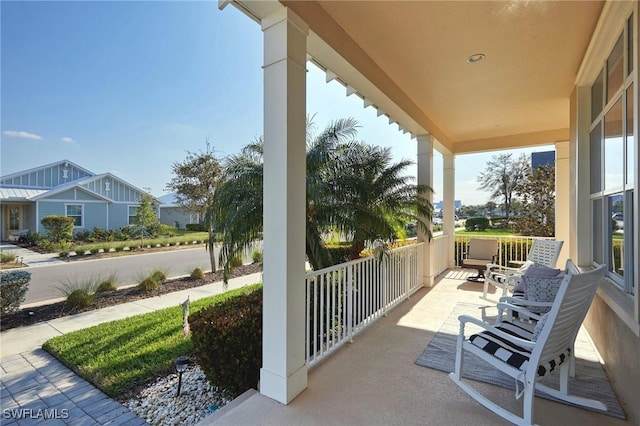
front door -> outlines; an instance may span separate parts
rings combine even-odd
[[[11,205],[6,207],[3,213],[4,219],[4,232],[3,239],[11,239],[13,234],[21,230],[22,228],[22,206],[18,205]]]

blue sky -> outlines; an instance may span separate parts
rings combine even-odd
[[[162,195],[171,176],[171,163],[185,159],[186,151],[197,152],[204,149],[207,137],[221,157],[233,153],[262,133],[262,32],[257,24],[231,6],[219,12],[216,2],[4,2],[0,3],[1,23],[1,107],[0,174],[4,175],[60,160],[67,159],[96,173],[111,172],[141,188],[150,188],[153,195]],[[415,160],[416,142],[370,108],[364,109],[361,100],[355,96],[346,97],[345,88],[336,82],[326,84],[324,73],[309,63],[307,113],[315,116],[315,122],[320,129],[333,119],[355,117],[362,125],[358,138],[372,144],[393,147],[394,157]],[[462,155],[456,158],[456,198],[467,204],[485,204],[489,197],[477,189],[476,178],[492,154]],[[435,201],[441,200],[441,157],[436,155]]]

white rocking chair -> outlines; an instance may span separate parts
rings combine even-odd
[[[507,292],[513,289],[518,283],[521,277],[532,264],[540,264],[554,269],[564,241],[536,239],[533,242],[524,264],[518,268],[507,267],[492,263],[487,264],[487,270],[485,276],[483,291],[483,298],[486,298],[489,284],[502,289],[502,296],[507,296]]]
[[[539,334],[534,341],[534,334],[519,328],[517,332],[511,323],[497,323],[493,326],[473,317],[465,315],[460,316],[460,332],[458,336],[455,369],[449,377],[479,403],[512,423],[519,425],[533,425],[534,393],[536,389],[561,400],[567,401],[573,404],[606,411],[606,405],[599,401],[568,395],[568,387],[570,359],[574,356],[573,343],[594,296],[599,283],[604,274],[604,265],[592,271],[576,274],[567,274],[563,280],[551,310],[546,315],[546,320],[540,321],[536,330]],[[523,393],[523,416],[521,417],[505,409],[482,395],[470,385],[462,380],[464,350],[469,351],[496,368],[514,378],[518,390],[519,382],[523,384],[522,394],[515,396],[519,398]],[[554,370],[559,366],[560,372],[560,390],[553,389],[536,382],[538,378]],[[464,333],[465,323],[472,323],[486,330],[466,338]],[[513,306],[511,309],[518,311],[522,308]]]

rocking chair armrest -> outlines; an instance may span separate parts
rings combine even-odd
[[[529,349],[533,349],[535,342],[534,342],[516,337],[510,334],[506,333],[479,319],[468,315],[460,315],[458,318],[460,322],[460,335],[464,336],[464,328],[466,323],[471,323],[480,327],[490,332],[499,337],[507,340],[515,344]]]
[[[525,306],[521,306],[508,303],[501,302],[497,304],[499,322],[501,320],[503,315],[503,311],[506,310],[514,312],[518,312],[518,314],[526,317],[533,320],[538,321],[541,319],[541,315],[532,312],[528,310]],[[543,303],[541,302],[531,302],[532,304],[535,303]]]
[[[508,267],[493,263],[488,263],[487,266],[487,270],[493,272],[497,272],[508,276],[510,275],[523,273],[522,272],[519,268]]]
[[[510,305],[521,306],[549,307],[550,309],[553,305],[553,302],[547,302],[533,301],[516,297],[504,296],[499,298],[499,303],[505,303]]]

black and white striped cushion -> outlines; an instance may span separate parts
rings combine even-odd
[[[484,331],[470,336],[469,340],[474,345],[515,368],[524,371],[527,369],[531,353],[528,349],[519,346],[488,331]],[[532,332],[521,327],[516,324],[505,322],[496,326],[496,328],[510,335],[527,340],[531,340],[532,336]],[[569,348],[557,358],[539,366],[537,372],[538,376],[543,376],[548,372],[552,371],[566,360],[570,352]]]
[[[499,283],[504,284],[506,281],[506,275],[496,272],[491,271],[488,273],[488,277],[492,280]]]

